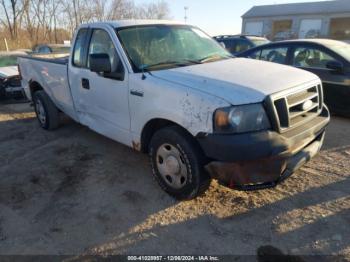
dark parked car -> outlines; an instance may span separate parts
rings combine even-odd
[[[271,43],[251,49],[238,55],[240,57],[244,57],[262,60],[289,65],[303,69],[314,73],[320,77],[323,83],[324,91],[324,100],[329,107],[332,113],[350,117],[350,45],[340,41],[321,39],[311,39],[309,40],[294,40]]]
[[[214,39],[224,46],[231,54],[235,55],[242,52],[254,47],[262,45],[270,42],[269,40],[263,37],[258,36],[244,35],[221,35],[223,36],[218,36],[214,37]]]

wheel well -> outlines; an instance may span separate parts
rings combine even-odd
[[[148,150],[149,144],[154,134],[159,130],[166,127],[171,126],[177,126],[184,130],[184,131],[192,137],[194,136],[191,134],[184,128],[178,124],[174,122],[164,119],[153,119],[148,122],[144,127],[141,134],[141,152],[146,153],[148,153]]]
[[[33,95],[36,91],[43,90],[42,86],[37,82],[33,81],[34,82],[30,82],[29,86],[30,88],[30,92],[32,96],[33,96]]]

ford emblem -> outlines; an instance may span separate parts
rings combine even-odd
[[[312,100],[309,100],[305,101],[302,105],[302,110],[305,111],[309,110],[313,105],[313,101]]]

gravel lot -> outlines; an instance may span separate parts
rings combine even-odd
[[[326,137],[326,143],[320,155],[281,185],[274,189],[254,192],[240,192],[227,189],[213,182],[209,190],[204,196],[192,201],[178,202],[166,195],[152,179],[147,157],[124,146],[103,137],[68,119],[64,119],[62,127],[54,132],[47,132],[39,128],[31,108],[27,104],[7,105],[1,104],[0,112],[0,254],[64,254],[68,255],[87,254],[226,254],[255,255],[259,252],[271,252],[272,246],[285,254],[299,255],[321,255],[340,254],[350,260],[350,119],[333,118]]]

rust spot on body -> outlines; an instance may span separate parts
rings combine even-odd
[[[206,170],[211,174],[212,178],[216,179],[228,186],[237,185],[241,186],[253,184],[258,184],[272,182],[276,181],[284,171],[286,167],[286,160],[277,158],[269,158],[265,159],[261,159],[252,161],[243,161],[235,163],[212,162],[206,166]]]
[[[132,145],[134,150],[141,151],[141,146],[140,142],[138,142],[132,141]]]

